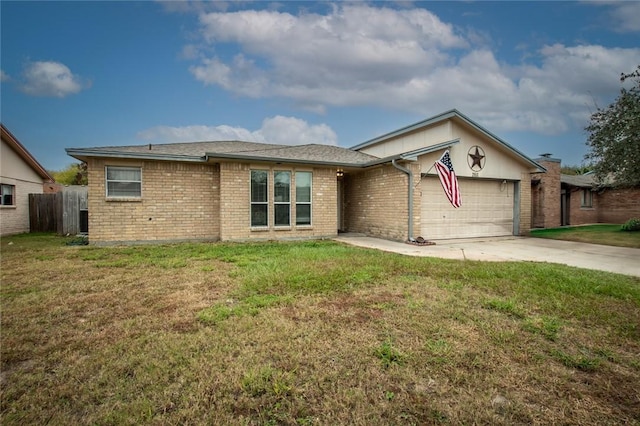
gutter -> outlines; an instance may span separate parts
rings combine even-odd
[[[67,155],[83,161],[83,157],[119,158],[146,160],[174,161],[193,162],[204,162],[203,157],[185,155],[167,154],[146,154],[138,152],[108,151],[94,151],[90,149],[83,149],[67,148],[66,151]]]
[[[413,179],[412,174],[410,170],[396,163],[397,159],[391,159],[391,164],[397,169],[401,171],[407,175],[408,179],[408,234],[407,241],[411,241],[413,233]]]

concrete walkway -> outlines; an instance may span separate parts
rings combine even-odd
[[[583,268],[612,272],[640,277],[640,249],[619,247],[538,238],[516,237],[504,237],[446,240],[435,240],[436,245],[424,246],[419,246],[363,236],[356,234],[344,234],[339,236],[334,240],[357,246],[377,249],[412,256],[433,257],[464,260],[505,261],[528,261],[558,263]]]

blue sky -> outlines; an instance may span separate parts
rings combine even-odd
[[[531,158],[548,151],[568,165],[580,165],[587,150],[584,128],[596,106],[606,106],[618,96],[620,73],[633,71],[640,62],[640,2],[239,2],[18,2],[1,1],[1,120],[48,170],[59,170],[76,160],[67,156],[63,148],[232,139],[288,144],[325,143],[349,147],[455,107]]]

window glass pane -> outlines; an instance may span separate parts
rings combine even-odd
[[[290,172],[286,171],[275,171],[274,174],[274,202],[290,202],[290,184],[291,176]]]
[[[582,193],[582,207],[591,207],[592,205],[592,194],[590,190],[586,189],[584,189]]]
[[[128,181],[141,181],[141,170],[138,168],[111,167],[110,167],[107,167],[107,180]]]
[[[2,185],[1,186],[1,205],[11,206],[14,205],[14,186],[12,185],[4,184]]]
[[[274,222],[275,226],[290,226],[290,204],[275,204],[274,207],[274,214],[275,212]]]
[[[251,202],[267,202],[267,171],[255,170],[251,170]]]
[[[111,166],[106,168],[107,186],[107,196],[112,197],[141,197],[141,169],[134,167],[113,167]]]
[[[267,204],[251,204],[251,226],[257,227],[260,226],[267,226]]]
[[[312,172],[296,172],[296,202],[311,202],[311,188]]]
[[[108,182],[108,195],[115,197],[139,197],[141,194],[141,182]]]
[[[311,204],[296,204],[296,225],[311,225]]]

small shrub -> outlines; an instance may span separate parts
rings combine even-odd
[[[621,230],[623,231],[627,231],[631,232],[632,231],[640,231],[640,218],[631,218],[621,226]]]

